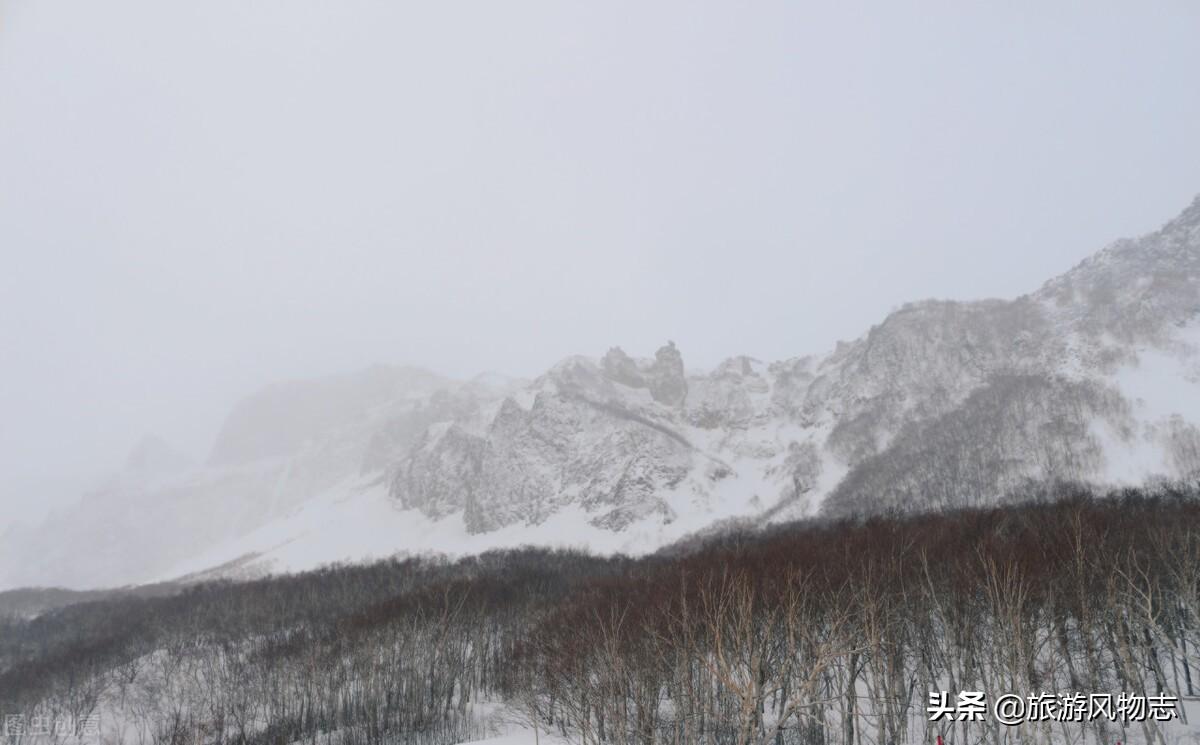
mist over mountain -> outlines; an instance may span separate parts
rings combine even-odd
[[[466,553],[527,543],[640,553],[731,521],[754,526],[818,513],[838,516],[987,505],[1059,480],[1110,486],[1200,475],[1200,207],[1199,200],[1149,236],[1116,242],[1030,294],[1012,300],[924,301],[903,306],[858,338],[826,354],[768,362],[737,355],[706,372],[687,368],[687,351],[668,341],[657,350],[612,349],[565,359],[530,382],[492,374],[457,381],[415,368],[379,367],[329,378],[273,385],[248,398],[230,412],[206,462],[193,464],[153,437],[136,446],[124,470],[39,527],[13,529],[0,544],[0,586],[57,585],[84,588],[192,576],[247,576],[401,553]]]

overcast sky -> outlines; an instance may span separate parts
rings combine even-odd
[[[1018,296],[1116,238],[1152,231],[1200,193],[1200,5],[1194,2],[810,3],[521,2],[0,0],[0,520],[33,519],[121,461],[140,436],[154,432],[202,458],[230,404],[266,382],[360,368],[375,362],[420,364],[454,376],[492,370],[532,376],[568,353],[602,354],[612,344],[642,356],[674,338],[689,366],[703,368],[737,352],[772,359],[826,351],[839,339],[856,337],[905,300]]]

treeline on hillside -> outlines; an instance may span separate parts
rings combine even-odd
[[[186,586],[168,582],[115,589],[87,590],[73,590],[51,587],[40,587],[22,588],[0,592],[0,618],[16,617],[25,618],[32,618],[52,610],[82,603],[126,596],[153,597],[171,595],[179,592]]]
[[[99,711],[106,735],[144,743],[238,742],[451,743],[481,736],[477,704],[503,701],[529,723],[581,743],[818,743],[862,745],[931,741],[937,733],[956,743],[1010,743],[1014,734],[1044,742],[1167,742],[1160,722],[1039,722],[1010,730],[997,722],[928,722],[926,707],[930,691],[1061,692],[1196,695],[1200,612],[1200,495],[1195,487],[1164,487],[1153,493],[1131,491],[1099,498],[1075,488],[1052,501],[943,514],[796,524],[725,535],[638,560],[534,549],[491,553],[458,562],[414,558],[237,584],[208,584],[171,597],[123,597],[76,605],[0,626],[0,711],[80,718]]]

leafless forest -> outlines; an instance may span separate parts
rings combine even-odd
[[[531,549],[492,553],[464,560],[407,559],[248,582],[204,584],[162,596],[116,594],[34,614],[10,612],[0,627],[0,710],[82,718],[99,713],[105,738],[141,743],[452,743],[481,736],[479,711],[498,703],[529,724],[579,743],[823,743],[847,745],[929,742],[939,733],[956,743],[1166,741],[1158,723],[1047,722],[1010,729],[992,721],[968,723],[927,722],[929,691],[1170,693],[1189,698],[1200,685],[1200,492],[1190,486],[1095,497],[1080,489],[1061,489],[1053,500],[944,514],[796,524],[704,538],[640,560]]]

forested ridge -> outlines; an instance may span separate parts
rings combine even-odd
[[[637,559],[530,548],[459,559],[408,558],[252,581],[202,583],[169,595],[119,594],[0,622],[0,712],[101,718],[105,736],[140,743],[230,742],[453,743],[484,735],[479,704],[503,703],[512,716],[580,743],[814,743],[878,745],[953,736],[953,742],[1010,743],[1014,736],[1068,742],[1167,742],[1161,722],[1043,722],[1010,729],[996,722],[928,722],[926,707],[930,691],[1167,693],[1189,698],[1200,685],[1200,489],[1176,485],[1097,496],[1080,487],[1064,487],[1036,502],[957,512],[804,522],[713,535]]]

